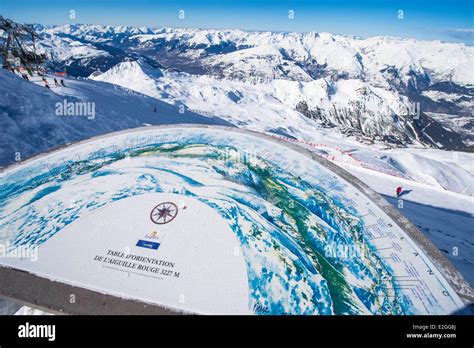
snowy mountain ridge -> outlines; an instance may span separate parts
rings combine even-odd
[[[324,33],[308,32],[310,33],[249,32],[236,29],[230,30],[160,28],[156,29],[145,27],[136,28],[132,27],[93,25],[66,25],[62,26],[38,26],[41,32],[52,34],[66,34],[96,42],[114,44],[119,38],[124,46],[134,44],[134,49],[152,47],[162,44],[171,50],[187,48],[186,54],[197,58],[220,56],[224,59],[211,60],[209,64],[232,62],[232,57],[225,54],[240,51],[240,57],[255,57],[259,55],[279,55],[304,64],[327,65],[331,70],[348,73],[354,77],[370,77],[385,67],[396,67],[406,73],[413,71],[427,73],[432,81],[444,81],[449,79],[453,82],[466,85],[474,85],[474,74],[470,68],[474,55],[474,47],[462,44],[378,36],[365,39],[361,38]]]
[[[216,113],[223,117],[250,116],[258,103],[271,114],[277,105],[280,120],[295,111],[308,117],[313,122],[329,127],[336,127],[343,133],[365,141],[381,141],[400,146],[411,144],[451,149],[461,149],[474,143],[474,135],[470,121],[474,95],[474,77],[469,65],[474,59],[474,47],[458,44],[383,37],[363,38],[312,32],[306,33],[250,32],[239,30],[229,30],[115,27],[111,26],[78,24],[61,26],[35,26],[44,38],[40,45],[45,49],[52,50],[57,57],[55,64],[65,66],[71,76],[91,76],[102,81],[114,83],[173,103],[178,102],[205,114]],[[126,77],[125,71],[132,71],[121,63],[138,60],[146,73]],[[421,119],[415,123],[412,110],[415,104],[420,102]],[[194,89],[189,83],[199,85],[200,89]],[[74,54],[67,50],[68,46],[74,48]],[[292,133],[287,124],[285,132]],[[107,75],[97,76],[110,70]]]
[[[215,115],[234,123],[237,118],[241,124],[266,130],[278,128],[283,133],[311,140],[312,128],[324,127],[329,128],[337,127],[347,134],[355,135],[358,139],[371,142],[375,139],[400,145],[414,143],[443,147],[449,141],[460,143],[457,134],[445,129],[431,119],[423,115],[416,123],[408,113],[410,105],[408,98],[357,79],[343,79],[336,81],[321,79],[310,81],[296,81],[281,79],[276,79],[258,83],[236,79],[218,78],[206,75],[198,75],[166,70],[158,73],[141,61],[121,62],[103,74],[91,76],[91,79],[116,84],[174,104],[181,103],[202,114]]]

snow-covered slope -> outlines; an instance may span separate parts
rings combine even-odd
[[[150,96],[174,103],[182,103],[203,114],[218,116],[235,125],[262,132],[268,132],[295,139],[317,143],[323,143],[330,147],[323,149],[322,155],[328,154],[328,150],[339,148],[343,151],[347,151],[357,158],[357,164],[380,171],[395,173],[395,175],[430,184],[445,189],[470,195],[474,193],[472,185],[473,169],[462,164],[474,160],[474,155],[465,153],[454,153],[464,161],[456,161],[453,153],[438,150],[418,149],[403,149],[382,150],[385,146],[380,144],[364,145],[354,139],[349,139],[333,129],[323,127],[294,110],[290,105],[297,100],[310,96],[320,95],[319,104],[330,108],[332,103],[345,103],[354,93],[349,80],[342,80],[337,83],[340,87],[340,94],[329,100],[324,98],[328,86],[318,81],[304,83],[282,80],[274,80],[263,85],[257,85],[247,82],[222,79],[206,76],[199,76],[167,71],[157,78],[147,75],[148,68],[136,61],[123,63],[101,75],[90,78],[101,81],[106,81],[139,91]],[[351,164],[355,160],[347,155],[335,159],[344,162],[347,158]],[[380,119],[377,123],[389,129],[394,126]],[[385,102],[380,97],[378,102]],[[374,100],[374,111],[377,104]]]
[[[380,37],[375,37],[363,40],[355,40],[354,42],[364,54],[364,64],[369,72],[379,71],[388,66],[395,67],[406,74],[410,74],[410,70],[421,72],[428,75],[431,82],[448,81],[454,82],[463,85],[472,85],[474,82],[474,73],[472,69],[472,65],[474,57],[474,47],[462,44],[448,43],[437,41],[423,41],[411,39],[388,38]]]
[[[391,203],[426,235],[450,260],[463,275],[470,284],[474,284],[474,274],[472,270],[474,266],[474,255],[472,230],[474,211],[474,199],[465,195],[449,192],[427,183],[420,183],[396,177],[375,171],[345,164],[341,164],[343,168],[349,171],[386,198]],[[405,192],[401,198],[397,198],[393,190],[396,186],[401,186]]]
[[[145,94],[149,91],[157,88],[156,78],[157,79],[163,76],[160,70],[152,68],[145,63],[141,64],[135,61],[127,61],[118,64],[103,74],[90,77],[97,81],[103,81],[126,87]],[[127,80],[127,84],[123,82]]]
[[[65,79],[66,87],[54,87],[52,77],[46,77],[53,89],[48,89],[40,85],[41,81],[39,77],[32,78],[36,83],[26,81],[9,71],[1,69],[0,74],[0,128],[2,132],[0,139],[0,165],[6,165],[14,162],[16,157],[23,159],[61,145],[104,133],[151,124],[198,123],[226,124],[223,120],[201,116],[188,110],[183,113],[177,107],[133,91],[116,86],[90,80]],[[65,103],[81,102],[94,103],[95,113],[94,118],[89,115],[66,116],[56,115],[57,103]]]

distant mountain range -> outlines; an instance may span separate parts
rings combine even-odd
[[[296,112],[306,116],[319,127],[335,128],[340,132],[364,142],[383,142],[390,146],[405,146],[411,144],[447,149],[470,150],[474,144],[472,109],[474,105],[474,75],[472,67],[474,60],[474,47],[459,44],[384,37],[375,37],[366,39],[322,33],[297,33],[247,32],[239,30],[161,29],[84,25],[48,26],[34,25],[42,36],[41,49],[53,53],[49,65],[50,69],[67,67],[68,73],[74,76],[90,77],[121,85],[172,103],[182,103],[197,111],[222,117],[235,117],[235,113],[247,117],[257,117],[250,111],[260,107],[283,119]],[[284,132],[291,133],[292,123],[278,125]],[[127,76],[127,71],[136,75]]]

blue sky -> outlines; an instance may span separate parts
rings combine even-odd
[[[172,1],[150,0],[53,0],[49,1],[31,0],[0,0],[0,14],[21,22],[51,24],[81,23],[162,27],[162,26],[204,28],[238,28],[247,30],[296,31],[326,31],[331,33],[364,36],[384,35],[459,42],[474,44],[474,0],[430,0],[395,0],[391,1],[383,0],[314,0],[310,1],[294,0],[236,0],[232,1],[200,0],[176,0]],[[75,10],[76,19],[69,19],[69,10]],[[185,19],[179,19],[179,10],[184,10]],[[289,10],[294,11],[294,19],[289,18]]]

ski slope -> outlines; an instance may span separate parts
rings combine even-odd
[[[31,81],[26,81],[19,76],[1,68],[0,73],[0,126],[2,133],[0,140],[0,165],[13,164],[18,157],[22,160],[53,148],[101,134],[119,130],[150,125],[185,123],[204,123],[228,125],[228,123],[216,117],[205,117],[190,111],[181,114],[178,106],[168,104],[164,102],[118,86],[87,80],[64,78],[66,87],[56,87],[53,80],[54,76],[45,76],[51,89],[45,88],[40,76],[31,77]],[[93,103],[95,110],[95,115],[58,115],[56,104],[71,103]],[[55,77],[59,80],[63,77]]]
[[[471,285],[474,284],[474,274],[473,270],[474,264],[474,239],[472,233],[472,228],[474,224],[474,199],[469,196],[452,192],[427,184],[395,177],[391,175],[346,164],[338,164],[343,168],[347,170],[382,195],[416,226],[445,254]],[[397,199],[394,188],[400,186],[408,193]]]

